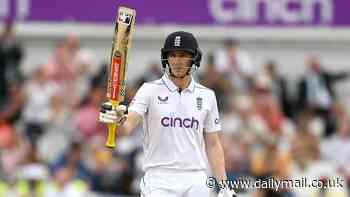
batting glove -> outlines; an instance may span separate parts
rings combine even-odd
[[[101,107],[101,109],[99,115],[99,121],[103,123],[111,124],[112,123],[117,123],[118,125],[122,125],[125,121],[127,118],[127,114],[125,114],[126,110],[127,109],[125,105],[119,105],[116,107],[115,108],[113,107],[111,102],[104,102]]]
[[[226,188],[225,189],[221,189],[219,192],[217,197],[237,197],[237,196],[236,192],[232,189],[233,190]]]

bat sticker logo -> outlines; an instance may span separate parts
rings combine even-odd
[[[120,92],[120,96],[126,96],[126,92],[124,88],[121,88]]]
[[[156,97],[158,98],[158,103],[161,104],[167,104],[168,102],[168,96],[162,98],[161,96]]]
[[[125,23],[123,24],[130,25],[132,17],[131,15],[125,12],[120,12],[118,19],[118,22]]]

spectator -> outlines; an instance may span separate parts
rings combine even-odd
[[[10,124],[6,122],[1,122],[0,125],[0,150],[3,150],[14,147],[16,145],[15,138],[15,128]],[[0,169],[1,171],[1,167]]]
[[[327,139],[322,142],[321,147],[322,158],[326,160],[335,164],[337,168],[339,174],[345,177],[349,187],[350,185],[350,129],[350,124],[348,115],[345,112],[343,106],[338,104],[337,109],[338,121],[338,125],[336,133],[331,136]]]
[[[22,167],[18,171],[18,178],[17,183],[14,188],[13,193],[9,196],[43,196],[47,185],[49,172],[47,165],[41,161],[38,154],[37,149],[35,145],[30,145],[27,150],[26,157],[23,162]]]
[[[233,92],[232,87],[229,80],[226,79],[223,74],[217,71],[215,67],[216,67],[214,63],[214,57],[213,53],[208,55],[206,70],[203,74],[199,76],[199,79],[202,85],[211,89],[214,90],[217,98],[218,105],[219,111],[220,111],[224,112],[226,110],[229,105],[229,97],[226,96],[229,95]]]
[[[228,111],[223,115],[221,119],[223,126],[224,135],[226,136],[226,132],[228,135],[232,134],[237,135],[248,141],[252,146],[260,144],[262,139],[266,136],[268,132],[268,128],[264,121],[257,112],[253,99],[250,95],[238,95],[234,97],[229,96],[231,99],[231,103]]]
[[[252,78],[256,71],[256,67],[253,65],[249,56],[246,52],[239,48],[239,44],[237,40],[229,39],[224,41],[224,48],[217,51],[214,58],[215,62],[216,70],[220,73],[224,75],[231,83],[235,91],[240,92],[245,92],[249,89]]]
[[[340,180],[345,180],[337,173],[336,168],[332,163],[322,160],[320,153],[319,144],[319,140],[313,135],[307,131],[301,130],[292,140],[291,144],[293,144],[292,150],[293,156],[293,161],[292,168],[290,176],[292,180],[301,180],[306,177],[307,179],[307,184],[311,184],[312,179],[313,180],[325,181],[330,180],[336,180],[337,178]],[[294,195],[299,197],[320,196],[335,196],[344,197],[348,196],[346,186],[343,181],[343,185],[336,185],[333,181],[332,187],[305,187],[293,187],[292,191]]]
[[[88,92],[90,87],[90,83],[89,83],[93,76],[97,74],[99,67],[96,62],[96,58],[94,54],[90,50],[85,48],[81,48],[80,38],[74,33],[69,33],[62,41],[67,48],[67,50],[71,56],[71,62],[72,70],[74,74],[74,78],[72,80],[72,87],[74,94],[71,94],[70,97],[71,102],[70,102],[73,106],[77,106]]]
[[[88,181],[90,177],[90,174],[88,169],[84,161],[83,154],[83,148],[82,143],[78,142],[72,142],[70,146],[66,152],[65,152],[52,164],[51,169],[52,173],[55,174],[59,172],[61,170],[67,168],[69,169],[69,173],[71,170],[74,171],[75,178]]]
[[[98,122],[98,116],[99,112],[100,104],[105,97],[104,94],[105,94],[105,90],[100,87],[92,87],[88,94],[86,98],[86,102],[82,104],[80,108],[76,113],[76,117],[74,120],[76,125],[84,139],[87,140],[97,135],[105,135],[106,127],[106,126]]]
[[[74,107],[77,103],[81,94],[81,92],[76,89],[77,85],[76,83],[78,79],[80,73],[79,66],[75,61],[75,53],[72,53],[72,49],[71,49],[64,40],[57,42],[52,58],[43,66],[43,71],[48,78],[49,81],[56,83],[61,94],[64,95],[66,105]]]
[[[263,74],[257,76],[254,80],[254,87],[253,92],[255,105],[257,112],[259,116],[264,122],[269,132],[265,134],[270,137],[268,138],[273,138],[273,140],[277,140],[280,145],[287,149],[289,148],[289,138],[294,135],[294,125],[283,113],[278,102],[274,96],[272,92],[272,83],[269,77]]]
[[[58,89],[56,84],[53,82],[48,80],[48,76],[43,72],[43,68],[39,68],[34,74],[33,78],[27,83],[25,97],[25,102],[23,112],[23,119],[25,126],[25,132],[28,138],[31,143],[36,143],[39,138],[45,131],[48,125],[50,120],[51,108],[51,102],[54,95],[57,94]]]
[[[91,188],[93,191],[105,194],[117,194],[128,193],[130,189],[129,180],[125,179],[127,173],[131,168],[130,164],[123,158],[118,155],[113,155],[112,151],[105,148],[105,137],[95,137],[90,145],[91,149],[91,154],[90,158],[92,158],[93,167],[91,179]],[[118,138],[118,145],[120,141]]]
[[[249,167],[250,161],[250,157],[253,147],[250,139],[247,139],[247,135],[243,132],[237,133],[224,133],[222,137],[223,147],[225,155],[225,165],[228,179],[232,180],[245,179],[250,176],[250,171]],[[241,189],[247,189],[246,187]],[[241,190],[235,190],[239,192]]]
[[[80,61],[75,59],[79,59],[78,54],[80,50],[81,46],[79,38],[76,34],[72,33],[69,33],[64,39],[63,41],[67,47],[67,48],[69,52],[72,56],[73,57],[73,61]]]
[[[21,81],[22,77],[21,70],[20,65],[21,67],[21,61],[23,57],[23,51],[22,47],[15,34],[13,28],[13,23],[9,20],[4,26],[3,31],[0,35],[0,93],[0,106],[3,106],[7,101],[9,95],[11,84],[16,84]]]
[[[269,141],[264,141],[266,142],[261,149],[257,149],[252,155],[251,162],[251,170],[254,177],[258,180],[267,181],[272,178],[276,179],[280,179],[284,180],[288,178],[291,168],[291,156],[288,151],[281,150],[277,142],[273,138]],[[281,189],[277,190],[270,188],[260,188],[257,192],[259,196],[263,197],[278,196],[287,196],[288,191]]]
[[[77,132],[76,124],[75,126],[74,121],[74,114],[71,108],[64,104],[64,99],[62,95],[56,93],[51,99],[50,107],[51,107],[49,118],[48,126],[46,127],[46,131],[43,135],[38,142],[38,146],[40,154],[43,159],[48,162],[53,162],[54,159],[69,146],[69,141],[72,139],[77,139],[82,136]]]
[[[74,64],[73,63],[74,54],[72,54],[69,48],[64,41],[59,41],[56,45],[53,56],[48,62],[48,63],[44,65],[44,72],[49,78],[49,80],[53,81],[61,85],[66,85],[66,83],[71,83],[75,78],[77,69],[76,69]]]
[[[9,91],[7,94],[7,99],[3,104],[3,106],[0,106],[0,122],[5,122],[11,124],[11,125],[17,123],[18,120],[20,120],[21,114],[23,109],[24,99],[24,89],[21,83],[14,83],[9,85]]]
[[[21,61],[23,57],[23,50],[20,43],[17,38],[13,30],[13,24],[10,20],[4,25],[3,31],[0,35],[0,122],[4,121],[11,124],[19,119],[23,102],[23,92],[22,88],[21,83],[23,79],[20,66],[21,66]]]
[[[16,132],[15,131],[11,131],[11,137],[8,137],[10,142],[7,142],[8,146],[2,146],[0,150],[0,166],[2,167],[3,175],[5,178],[5,180],[12,182],[16,180],[17,176],[16,172],[20,169],[20,167],[23,163],[24,162],[29,150],[30,150],[30,145],[27,143],[26,138],[24,138]]]
[[[278,100],[282,110],[287,117],[292,118],[292,111],[293,107],[292,105],[291,98],[288,91],[288,86],[286,77],[279,73],[277,69],[278,65],[277,62],[273,61],[274,60],[270,60],[265,64],[264,68],[266,73],[272,82],[272,91]]]
[[[88,185],[85,181],[78,178],[77,177],[77,170],[75,166],[72,165],[68,165],[58,170],[54,175],[53,184],[50,185],[45,192],[45,197],[82,197],[89,196],[89,189]]]
[[[108,76],[109,64],[105,62],[103,63],[102,63],[97,72],[93,75],[91,80],[90,83],[90,87],[100,86],[101,87],[107,88],[107,80]]]
[[[307,62],[308,66],[308,70],[307,72],[300,82],[298,86],[298,100],[299,112],[305,109],[310,110],[316,115],[320,117],[325,121],[326,125],[325,132],[325,136],[329,136],[335,131],[335,127],[334,114],[332,111],[333,106],[337,99],[336,93],[334,87],[334,83],[345,79],[349,77],[349,72],[345,72],[333,73],[325,70],[322,66],[318,57],[314,56],[309,56]]]
[[[157,79],[161,77],[162,75],[161,65],[157,62],[152,62],[146,67],[148,68],[146,72],[137,80],[138,84],[142,84],[144,82],[152,81]]]
[[[79,50],[79,52],[74,63],[76,64],[78,68],[77,72],[77,76],[75,80],[74,81],[74,86],[73,88],[75,93],[76,94],[72,95],[72,101],[71,102],[75,107],[79,105],[87,94],[89,93],[89,90],[91,86],[91,83],[90,83],[93,78],[97,73],[99,68],[95,62],[96,62],[94,54],[90,51],[86,49]]]

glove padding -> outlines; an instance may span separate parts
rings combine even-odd
[[[217,197],[237,197],[237,196],[236,192],[232,189],[233,190],[228,189],[224,188],[226,189],[221,189],[219,192]]]
[[[99,115],[99,121],[103,123],[111,124],[112,123],[117,123],[118,125],[122,125],[125,121],[127,118],[127,114],[125,114],[126,110],[127,109],[125,105],[119,105],[116,107],[115,108],[113,107],[111,102],[104,102],[101,107],[101,109]]]

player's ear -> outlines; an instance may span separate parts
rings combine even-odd
[[[198,68],[200,67],[200,63],[202,58],[202,53],[200,49],[198,48],[197,47],[196,52],[194,55],[193,60],[193,64],[197,66]]]
[[[168,59],[168,53],[166,53],[164,48],[162,48],[161,51],[161,63],[163,68],[165,69],[167,64],[168,64],[167,57]]]

